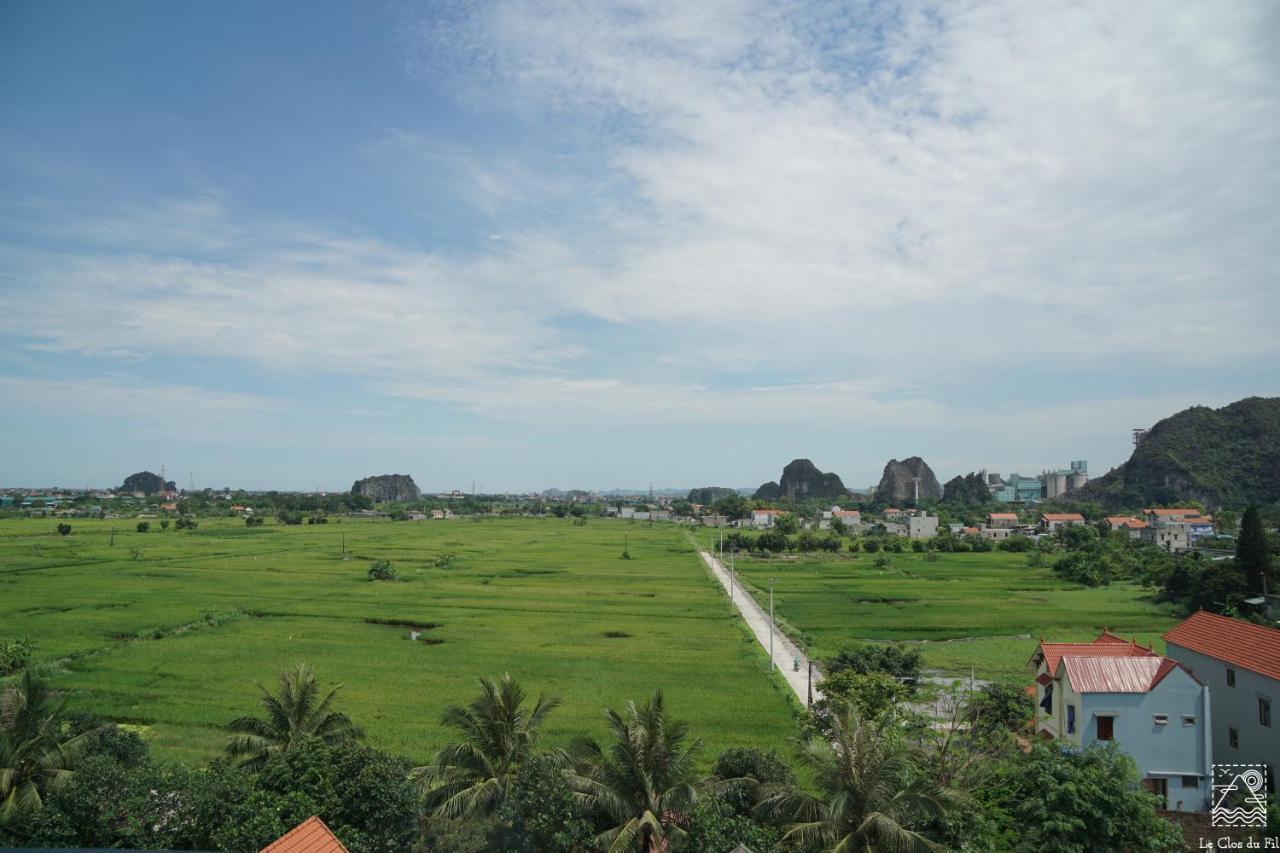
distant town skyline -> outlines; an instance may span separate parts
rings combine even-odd
[[[341,491],[366,474],[411,473],[422,488],[507,491],[759,485],[801,456],[859,489],[875,483],[888,459],[921,455],[941,480],[980,469],[1029,475],[1087,458],[1094,478],[1129,457],[1131,432],[1191,406],[1280,394],[1276,234],[1280,234],[1280,10],[1268,2],[1158,6],[905,3],[777,4],[756,0],[622,4],[538,0],[175,4],[150,0],[105,4],[18,0],[0,5],[0,340],[0,484],[108,487],[163,462],[178,485]]]

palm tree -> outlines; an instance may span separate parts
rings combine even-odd
[[[280,675],[280,693],[277,697],[259,685],[267,719],[249,716],[236,719],[227,726],[235,734],[228,739],[227,750],[232,756],[243,757],[243,766],[259,767],[274,755],[289,751],[308,738],[317,738],[332,746],[363,738],[363,732],[354,726],[346,714],[331,710],[334,698],[342,685],[337,685],[321,700],[318,680],[312,668],[303,663]]]
[[[530,708],[525,707],[525,692],[518,682],[507,672],[497,682],[484,678],[479,679],[480,693],[467,707],[451,707],[443,714],[442,723],[460,731],[463,740],[443,746],[432,765],[416,769],[415,773],[427,788],[429,805],[436,816],[453,818],[492,815],[506,798],[512,782],[522,763],[533,754],[541,726],[550,712],[560,705],[559,700],[540,695]]]
[[[687,724],[669,719],[660,690],[645,704],[628,703],[628,719],[609,709],[606,714],[613,741],[606,750],[593,739],[578,739],[569,748],[577,766],[568,776],[584,807],[612,825],[598,837],[611,852],[642,850],[651,853],[664,850],[685,834],[681,825],[696,797],[694,755],[701,744],[697,738],[686,746]]]
[[[832,739],[813,738],[800,750],[800,760],[808,767],[819,796],[793,788],[779,789],[761,804],[761,813],[792,822],[782,839],[810,848],[850,853],[857,851],[933,851],[940,846],[906,826],[942,816],[952,798],[951,792],[940,789],[925,771],[923,752],[891,729],[892,722],[877,727],[863,720],[852,701],[832,715]]]
[[[75,761],[88,744],[92,731],[69,737],[64,731],[63,719],[66,697],[53,706],[47,685],[33,677],[28,669],[20,682],[8,685],[0,695],[0,824],[41,808],[48,791],[69,779]]]

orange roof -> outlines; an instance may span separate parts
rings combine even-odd
[[[1056,672],[1060,660],[1065,656],[1088,657],[1151,657],[1156,655],[1151,649],[1138,645],[1136,640],[1125,641],[1105,630],[1100,636],[1090,643],[1048,643],[1042,642],[1028,663],[1034,664],[1041,655],[1050,674]]]
[[[981,532],[979,528],[973,527],[963,527],[961,532],[965,535],[976,535]]]
[[[1144,529],[1150,526],[1145,522],[1134,518],[1123,523],[1122,526],[1128,529]]]
[[[1144,514],[1153,514],[1159,516],[1171,516],[1175,515],[1188,516],[1198,516],[1201,514],[1199,510],[1192,508],[1148,508],[1143,510]]]
[[[1201,610],[1163,635],[1166,641],[1190,650],[1260,674],[1272,679],[1280,680],[1280,630],[1212,614]]]
[[[1017,513],[989,513],[989,519],[1016,520],[1018,519]]]
[[[262,849],[259,853],[349,853],[348,848],[339,840],[319,817],[312,816],[272,843]]]
[[[785,515],[788,512],[778,509],[757,509],[753,510],[753,514]]]
[[[834,516],[860,516],[860,511],[838,510],[833,513]]]
[[[1083,515],[1076,513],[1045,513],[1040,518],[1050,521],[1084,521]]]

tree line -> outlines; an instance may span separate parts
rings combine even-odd
[[[261,711],[229,722],[225,756],[198,770],[157,762],[137,735],[94,717],[67,712],[67,696],[57,697],[28,671],[0,694],[0,845],[256,850],[311,815],[319,815],[352,851],[618,851],[724,853],[740,844],[754,851],[1016,849],[1170,851],[1180,847],[1178,830],[1157,816],[1154,799],[1140,787],[1133,762],[1111,745],[1083,750],[1019,737],[1031,711],[1020,689],[996,685],[969,696],[954,696],[947,725],[922,724],[901,702],[911,686],[893,675],[919,665],[902,649],[866,647],[836,656],[825,699],[804,715],[793,743],[723,750],[703,772],[703,742],[669,707],[663,692],[604,711],[604,738],[580,735],[563,748],[548,748],[540,738],[547,720],[561,705],[554,697],[530,695],[512,675],[479,679],[473,700],[445,711],[442,722],[454,735],[425,766],[369,747],[360,728],[338,706],[339,686],[324,691],[315,672],[303,664],[281,675],[276,690],[261,689]]]

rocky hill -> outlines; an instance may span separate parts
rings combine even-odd
[[[414,482],[411,476],[402,474],[391,474],[367,477],[354,483],[350,493],[355,496],[365,495],[376,503],[416,501],[422,497],[421,492]]]
[[[689,490],[687,501],[691,503],[707,506],[722,498],[736,496],[738,492],[734,489],[725,487],[702,487]]]
[[[920,478],[919,491],[919,501],[941,500],[943,496],[943,489],[933,472],[921,457],[914,456],[903,460],[891,459],[886,465],[876,491],[876,499],[892,503],[904,502],[915,498],[914,478]]]
[[[1250,397],[1217,410],[1206,407],[1192,407],[1160,421],[1149,430],[1127,462],[1072,493],[1071,498],[1078,501],[1096,500],[1109,508],[1131,508],[1196,500],[1211,508],[1240,508],[1252,503],[1267,504],[1280,501],[1280,398]]]
[[[776,500],[782,498],[794,500],[803,500],[813,498],[837,500],[847,499],[849,494],[840,477],[834,473],[823,473],[809,459],[796,459],[786,465],[779,481],[765,483],[756,492],[753,498],[763,500]]]
[[[174,481],[164,481],[161,476],[149,471],[133,473],[127,477],[117,491],[127,493],[142,492],[148,495],[155,494],[161,491],[176,491],[176,485]]]

